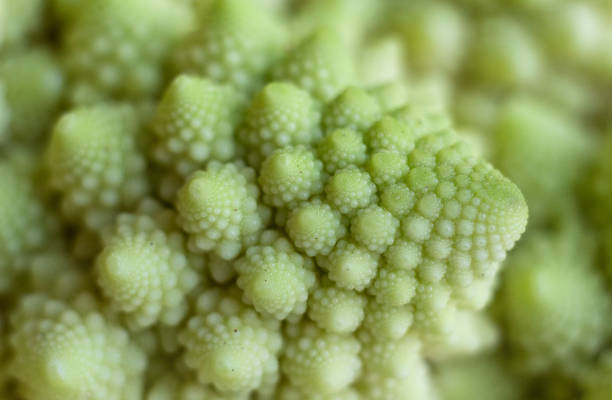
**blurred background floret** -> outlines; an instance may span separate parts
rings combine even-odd
[[[612,400],[612,126],[612,1],[603,0],[0,0],[0,400]]]

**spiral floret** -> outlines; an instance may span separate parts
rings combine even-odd
[[[50,186],[62,195],[62,211],[70,219],[92,229],[99,229],[110,222],[118,211],[132,206],[148,191],[148,184],[145,174],[145,161],[137,146],[137,129],[134,111],[126,106],[97,105],[97,106],[78,108],[64,114],[55,125],[47,149],[47,167],[50,177]]]
[[[211,162],[206,169],[193,174],[177,194],[176,207],[179,213],[179,224],[190,236],[189,242],[192,249],[199,252],[204,252],[213,250],[221,257],[225,259],[234,258],[240,251],[245,243],[253,239],[262,227],[262,219],[257,206],[258,189],[254,181],[254,172],[249,168],[230,163],[224,164],[216,162]]]
[[[347,49],[335,32],[328,30],[319,30],[305,40],[288,54],[285,59],[276,64],[272,69],[272,77],[276,80],[291,82],[307,91],[315,98],[321,102],[326,102],[334,98],[343,89],[355,81],[355,65]]]
[[[360,326],[364,316],[364,311],[367,300],[364,295],[354,291],[340,288],[334,285],[322,285],[315,289],[310,297],[308,307],[308,315],[319,327],[329,332],[341,334],[345,334],[353,332]]]
[[[372,96],[365,91],[356,87],[349,87],[341,92],[338,96],[326,105],[322,115],[322,126],[326,132],[336,129],[348,129],[360,131],[367,129],[372,124],[381,118],[382,114],[381,107],[376,98]]]
[[[13,375],[17,380],[20,393],[29,399],[61,400],[96,399],[134,399],[139,398],[143,382],[142,374],[146,364],[143,352],[131,342],[126,331],[104,319],[102,315],[94,311],[80,312],[64,303],[39,294],[24,297],[11,317],[12,329],[10,341],[14,356],[11,369]]]
[[[592,258],[589,251],[559,236],[535,236],[515,253],[511,257],[504,277],[500,300],[503,307],[504,321],[510,342],[523,367],[531,371],[540,371],[552,367],[571,372],[595,354],[610,331],[610,324],[606,317],[609,313],[611,304],[602,279],[590,265]]]
[[[235,144],[232,135],[237,118],[236,114],[238,105],[236,92],[229,87],[216,84],[208,80],[188,75],[179,75],[167,88],[157,108],[153,123],[153,130],[156,136],[152,150],[152,158],[165,168],[174,172],[183,179],[196,170],[205,166],[208,160],[228,161],[235,154]]]
[[[266,158],[261,166],[258,180],[263,193],[263,199],[266,204],[277,207],[290,207],[300,202],[308,199],[313,195],[322,191],[323,178],[322,173],[322,162],[316,158],[312,151],[302,146],[293,147],[289,146],[275,151]]]
[[[179,336],[179,341],[185,348],[185,361],[188,366],[196,371],[199,381],[203,384],[211,384],[219,391],[226,394],[247,394],[258,389],[267,381],[277,379],[278,371],[278,364],[276,356],[282,344],[278,323],[274,320],[263,319],[252,310],[245,307],[240,300],[236,291],[222,291],[218,288],[204,292],[197,301],[197,310],[194,316],[189,319]]]
[[[292,384],[307,393],[330,394],[341,392],[346,389],[355,381],[359,374],[361,366],[359,356],[360,344],[353,336],[345,336],[327,332],[318,328],[310,323],[305,322],[287,327],[287,342],[284,347],[281,363],[281,369]]]
[[[242,93],[247,94],[258,87],[263,79],[263,74],[278,57],[283,43],[284,30],[279,20],[270,12],[255,2],[246,2],[239,0],[216,0],[212,6],[211,10],[207,11],[208,15],[198,22],[196,31],[188,35],[177,47],[173,55],[175,67],[179,72],[197,74],[218,83],[228,84],[237,88]]]
[[[71,100],[78,104],[91,103],[109,98],[141,98],[155,94],[163,82],[162,65],[171,47],[189,31],[193,23],[189,10],[186,5],[170,0],[160,0],[152,2],[145,0],[92,0],[72,6],[79,9],[66,25],[62,33],[63,57],[72,87]]]
[[[238,137],[248,150],[246,157],[252,165],[257,166],[276,149],[288,146],[303,145],[307,146],[313,144],[321,138],[320,123],[320,113],[315,103],[308,92],[290,83],[280,82],[272,82],[265,86],[261,91],[256,94],[247,109],[242,123],[238,130]]]
[[[328,204],[318,200],[314,200],[302,204],[292,211],[286,223],[286,228],[289,236],[295,246],[309,256],[320,255],[326,255],[332,250],[337,240],[341,238],[345,233],[346,229],[342,223],[341,217],[339,213],[331,208]]]
[[[420,344],[418,338],[408,335],[396,340],[381,339],[363,331],[357,334],[362,348],[360,355],[364,368],[363,372],[356,384],[363,398],[386,400],[406,400],[415,399],[432,400],[436,398],[433,384],[427,365],[420,352]]]
[[[318,147],[318,154],[320,158],[324,163],[327,172],[332,173],[338,169],[353,165],[361,165],[367,160],[367,148],[363,140],[363,136],[360,132],[347,129],[339,129],[328,133],[321,142]]]
[[[264,315],[271,316],[278,319],[284,319],[288,317],[299,317],[305,312],[309,293],[315,285],[315,275],[312,264],[301,255],[293,250],[288,240],[281,237],[273,243],[251,247],[247,250],[245,256],[237,261],[235,265],[238,275],[237,285],[243,290],[245,300],[254,306],[257,311]]]
[[[335,282],[338,287],[360,291],[368,286],[376,274],[379,259],[377,254],[353,242],[344,240],[340,240],[336,245],[331,253],[327,257],[318,259],[319,265],[328,271],[328,278]]]
[[[106,238],[104,248],[98,256],[96,264],[99,285],[113,306],[120,311],[126,313],[129,322],[138,328],[147,327],[157,322],[170,325],[177,325],[187,312],[186,294],[198,283],[198,277],[195,271],[191,269],[183,246],[181,234],[177,232],[166,232],[158,227],[151,217],[144,215],[123,214],[118,217],[114,231]]]

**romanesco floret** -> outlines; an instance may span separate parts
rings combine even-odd
[[[316,99],[321,102],[326,102],[338,95],[340,91],[354,82],[356,73],[354,62],[341,40],[333,30],[323,29],[317,31],[289,53],[285,58],[272,67],[272,79],[282,81],[289,81],[307,91]]]
[[[358,337],[362,347],[361,357],[363,362],[364,370],[356,384],[356,388],[360,391],[362,398],[386,400],[406,400],[413,399],[434,400],[436,396],[428,366],[420,353],[420,343],[416,337],[410,335],[406,335],[399,339],[390,341],[373,336],[367,332],[359,332]]]
[[[0,62],[0,85],[4,89],[3,93],[9,115],[7,140],[30,143],[39,143],[55,117],[64,87],[63,73],[54,56],[45,49],[35,48],[8,53]],[[16,3],[20,1],[9,0]]]
[[[192,250],[203,252],[213,250],[222,258],[229,259],[236,257],[243,247],[253,242],[263,225],[262,216],[258,207],[257,200],[259,193],[256,183],[253,170],[240,164],[211,162],[206,169],[195,172],[178,192],[176,200],[176,207],[179,214],[179,224],[190,235],[189,243]]]
[[[166,232],[158,227],[151,217],[144,215],[123,214],[118,216],[114,232],[108,234],[103,249],[97,258],[96,265],[99,284],[111,304],[119,310],[126,313],[130,323],[137,328],[147,327],[159,321],[164,324],[177,325],[188,311],[185,296],[198,282],[198,275],[190,266],[185,253],[182,234],[178,232]]]
[[[133,206],[148,191],[148,184],[145,172],[146,162],[138,147],[137,139],[138,131],[133,109],[128,106],[96,105],[96,106],[77,108],[63,115],[55,124],[47,149],[47,167],[52,188],[59,192],[62,197],[61,207],[64,214],[70,219],[92,229],[99,229],[111,222],[118,211]]]
[[[322,284],[314,290],[309,300],[308,309],[308,316],[321,328],[334,333],[344,334],[354,332],[361,324],[364,317],[364,310],[367,302],[366,297],[355,291],[341,288],[332,283]]]
[[[263,193],[263,201],[270,206],[281,207],[290,207],[298,202],[305,200],[322,191],[322,162],[316,158],[315,154],[307,148],[302,146],[288,146],[276,150],[265,159],[261,166],[258,180]]]
[[[205,292],[197,299],[197,309],[195,315],[190,318],[180,334],[179,340],[186,349],[185,361],[189,367],[197,371],[199,381],[204,384],[211,384],[224,393],[248,392],[263,387],[265,383],[274,382],[278,379],[278,362],[276,356],[281,348],[282,341],[276,320],[262,318],[254,311],[248,308],[240,301],[239,291],[216,288]]]
[[[247,95],[261,83],[263,75],[274,61],[278,58],[283,41],[283,29],[280,21],[274,14],[252,1],[232,0],[220,0],[215,2],[198,23],[198,28],[180,43],[175,50],[173,57],[175,69],[181,72],[197,74],[216,82],[228,84],[239,89],[242,96]]]
[[[359,357],[360,344],[355,337],[328,332],[320,329],[308,322],[289,325],[286,329],[287,341],[284,346],[281,361],[281,369],[291,383],[307,393],[333,394],[345,390],[356,380],[359,375],[361,364]]]
[[[366,129],[382,117],[382,111],[378,99],[372,96],[365,91],[356,87],[349,87],[341,92],[338,96],[326,105],[322,115],[322,127],[326,132],[332,130],[341,128],[361,131]]]
[[[319,125],[320,115],[318,108],[308,92],[290,83],[278,82],[272,82],[266,86],[254,96],[244,115],[242,124],[238,130],[237,135],[246,148],[247,152],[246,157],[251,165],[257,166],[276,149],[291,145],[310,145],[317,141],[321,136]]]
[[[9,160],[0,162],[0,221],[0,281],[0,294],[12,289],[20,273],[28,269],[33,256],[38,252],[46,248],[53,248],[56,244],[59,231],[59,222],[57,218],[46,206],[35,189],[32,179]]]
[[[183,179],[198,169],[204,167],[208,160],[228,161],[234,156],[235,148],[232,132],[237,118],[238,102],[237,93],[230,87],[217,84],[205,79],[187,75],[180,75],[169,85],[157,107],[153,122],[155,137],[151,152],[153,160],[169,172],[158,188],[161,195],[170,199],[183,182]]]
[[[22,299],[18,307],[11,315],[12,331],[10,341],[14,356],[11,367],[12,374],[18,380],[19,390],[26,398],[34,400],[108,399],[112,398],[126,400],[139,399],[142,386],[142,374],[146,364],[143,353],[133,344],[125,330],[107,320],[100,314],[94,311],[85,312],[75,309],[63,302],[39,294],[35,294]]]
[[[315,277],[314,266],[311,261],[295,251],[289,241],[276,232],[269,231],[264,233],[260,244],[249,248],[244,256],[236,262],[235,267],[238,274],[237,284],[243,291],[243,298],[248,304],[252,304],[260,314],[280,319],[300,317],[305,311],[308,296],[315,284]]]
[[[550,236],[537,236],[528,241],[513,254],[504,276],[500,299],[503,310],[503,321],[507,330],[509,340],[524,370],[541,371],[551,367],[566,371],[573,372],[594,355],[610,332],[610,325],[606,317],[610,311],[610,300],[602,279],[591,265],[593,255],[589,246],[580,246],[575,238],[565,232]]]
[[[338,169],[353,165],[361,165],[367,160],[367,148],[363,140],[363,136],[360,132],[348,129],[338,129],[328,133],[319,144],[318,149],[318,156],[324,164],[325,168],[328,173],[332,173]]]
[[[437,398],[432,371],[450,359],[492,349],[501,337],[484,310],[499,283],[502,261],[526,228],[528,206],[518,188],[485,160],[484,139],[463,141],[465,133],[486,128],[517,82],[529,89],[597,129],[601,119],[584,98],[601,99],[604,85],[583,98],[562,99],[580,91],[551,88],[536,78],[549,74],[532,20],[520,20],[523,9],[508,17],[498,0],[488,8],[445,1],[308,0],[52,0],[41,24],[14,19],[22,48],[1,48],[0,99],[0,187],[0,322],[11,320],[8,332],[0,326],[0,396],[27,400],[84,399],[135,400],[433,400]],[[549,367],[585,360],[599,350],[608,330],[588,316],[609,309],[598,276],[559,268],[565,273],[545,278],[588,299],[571,309],[573,298],[557,302],[575,315],[553,314],[570,323],[565,331],[551,321],[552,342],[569,344],[580,356],[555,359]],[[487,115],[475,118],[482,108],[470,106],[458,130],[452,122],[456,98],[467,90],[481,93]],[[526,118],[523,135],[532,135],[541,128],[571,130],[561,121],[531,125],[536,118]],[[552,151],[569,143],[545,133],[534,139],[535,155],[551,142]],[[0,0],[0,36],[7,24],[17,0]],[[554,72],[579,86],[580,62]],[[499,23],[501,32],[483,38],[478,27]],[[509,334],[509,350],[523,354],[514,334]],[[544,336],[542,325],[533,324],[532,337]],[[568,193],[564,174],[558,194]],[[569,161],[558,171],[568,171],[577,165]],[[24,8],[42,2],[23,0]],[[567,374],[588,369],[564,368]],[[561,250],[549,259],[564,258]]]
[[[333,248],[336,242],[345,234],[346,230],[342,222],[340,213],[332,209],[327,203],[323,202],[319,199],[301,204],[291,212],[286,222],[286,229],[294,245],[309,256],[322,255],[328,254]]]
[[[186,6],[178,2],[170,0],[94,0],[77,3],[72,8],[79,8],[74,17],[65,22],[62,31],[62,55],[71,85],[71,101],[78,104],[91,103],[109,98],[134,98],[145,97],[156,93],[163,83],[162,66],[172,45],[189,31],[192,25],[192,16]]]

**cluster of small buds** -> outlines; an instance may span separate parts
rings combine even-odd
[[[145,0],[91,0],[71,7],[75,17],[66,19],[62,33],[63,59],[71,79],[71,101],[77,104],[87,104],[114,97],[131,98],[152,94],[159,90],[162,83],[161,61],[165,59],[171,47],[187,33],[193,24],[191,12],[184,4],[171,0],[157,0],[152,2]]]
[[[47,161],[52,187],[62,195],[62,211],[69,218],[81,223],[90,229],[99,230],[109,223],[115,215],[125,207],[133,206],[148,190],[147,178],[145,174],[146,162],[137,145],[138,130],[133,109],[127,106],[97,105],[90,107],[78,108],[63,115],[55,125],[47,149]]]
[[[59,231],[59,222],[57,217],[48,209],[35,189],[33,180],[16,165],[9,160],[0,161],[0,186],[2,190],[0,196],[0,254],[0,293],[10,292],[21,272],[27,271],[36,253],[46,247],[51,249],[58,240],[54,237]]]
[[[96,261],[99,284],[112,305],[127,314],[130,323],[137,328],[147,327],[159,321],[164,324],[176,325],[183,319],[188,310],[185,295],[198,284],[198,276],[188,263],[181,233],[175,231],[167,233],[159,227],[151,217],[144,215],[123,214],[118,217],[115,230],[106,238],[104,246]]]
[[[48,298],[43,295],[35,294],[22,299],[18,308],[11,316],[12,331],[10,340],[12,348],[20,350],[12,362],[12,369],[20,384],[20,389],[26,398],[36,399],[67,400],[87,398],[100,400],[114,398],[130,400],[139,398],[142,388],[142,376],[146,363],[143,353],[130,340],[127,332],[118,326],[108,323],[103,316],[95,312],[82,313],[65,303]]]
[[[257,199],[259,191],[254,181],[254,171],[238,164],[210,162],[205,170],[198,171],[191,176],[177,194],[176,207],[179,214],[179,224],[190,236],[189,243],[192,250],[201,252],[213,250],[222,258],[229,259],[236,257],[245,245],[252,244],[263,225],[262,211],[258,208]]]
[[[197,371],[199,381],[204,384],[211,384],[222,392],[249,392],[255,390],[265,390],[265,384],[275,384],[278,379],[278,366],[277,355],[281,348],[282,341],[278,328],[278,321],[261,318],[255,311],[246,307],[241,301],[237,290],[223,291],[217,288],[206,291],[197,299],[198,315],[191,317],[180,334],[179,341],[186,347],[185,360],[186,364]]]

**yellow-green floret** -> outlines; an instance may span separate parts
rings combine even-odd
[[[61,209],[68,218],[89,228],[98,229],[111,222],[118,211],[134,206],[136,201],[146,194],[148,187],[147,179],[145,174],[146,162],[138,147],[138,130],[133,109],[127,106],[96,105],[96,106],[78,108],[64,114],[55,124],[46,152],[47,167],[51,187],[62,195]]]
[[[174,50],[173,60],[177,71],[201,75],[215,82],[227,84],[238,88],[245,97],[261,83],[264,73],[278,57],[283,43],[283,29],[279,19],[272,13],[252,1],[247,2],[240,0],[220,0],[214,2],[207,15],[200,17],[195,31],[187,36]]]
[[[515,356],[521,360],[521,364],[526,370],[540,371],[552,367],[567,371],[578,370],[598,350],[610,331],[610,326],[607,316],[610,312],[610,298],[606,292],[602,278],[592,266],[592,256],[589,246],[580,246],[566,236],[540,236],[534,237],[512,255],[504,277],[500,300],[503,308],[504,322],[510,343],[515,351]]]
[[[185,348],[185,361],[188,366],[196,371],[199,381],[204,384],[211,384],[220,391],[228,394],[254,391],[278,379],[278,367],[277,354],[281,347],[282,341],[279,331],[278,322],[260,317],[255,311],[246,307],[241,301],[236,291],[216,288],[205,292],[197,299],[197,309],[179,335],[179,340]]]
[[[192,250],[202,252],[214,250],[220,257],[227,259],[234,258],[239,253],[243,246],[256,239],[256,235],[262,228],[262,219],[257,203],[258,189],[254,181],[254,171],[238,164],[210,162],[206,169],[195,172],[178,192],[176,200],[176,207],[179,213],[179,223],[184,231],[190,234],[189,242]]]
[[[123,214],[118,217],[114,231],[108,234],[103,249],[97,258],[96,265],[99,285],[113,306],[120,311],[126,313],[129,323],[138,328],[147,327],[157,322],[170,325],[177,325],[187,312],[186,294],[198,283],[198,275],[190,266],[185,253],[182,234],[178,231],[167,232],[160,228],[151,217],[144,215]]]
[[[322,102],[326,102],[338,95],[341,90],[355,81],[355,67],[347,48],[343,44],[341,40],[335,32],[331,30],[324,29],[316,32],[305,40],[272,68],[272,76],[274,80],[289,81],[309,92],[313,97]]]
[[[291,383],[307,393],[333,394],[344,390],[355,381],[359,374],[361,366],[359,355],[360,345],[355,337],[342,335],[325,331],[308,322],[287,326],[287,337],[281,360],[281,369]]]
[[[56,236],[59,232],[59,222],[56,216],[48,210],[35,188],[32,179],[9,160],[0,162],[0,212],[0,263],[0,294],[12,289],[16,279],[20,273],[29,267],[33,256],[38,252],[46,248],[52,248],[58,240]]]
[[[12,331],[10,341],[14,356],[11,367],[11,372],[18,382],[19,390],[26,398],[34,400],[77,400],[86,398],[102,400],[113,399],[130,400],[139,398],[142,387],[142,373],[146,364],[145,356],[140,349],[133,344],[125,330],[105,319],[103,315],[95,311],[80,311],[63,302],[37,294],[24,297],[11,316]]]
[[[168,0],[90,0],[74,6],[78,8],[73,18],[69,18],[62,28],[62,55],[71,85],[71,101],[78,104],[91,103],[109,98],[138,98],[153,95],[160,89],[163,82],[162,65],[166,58],[171,47],[191,29],[193,22],[188,8],[179,2]]]
[[[270,316],[280,319],[299,317],[305,312],[308,295],[316,283],[312,262],[295,251],[287,239],[274,232],[266,232],[260,245],[250,247],[246,252],[245,256],[236,262],[235,268],[238,273],[237,285],[243,290],[243,298],[248,304],[252,304],[255,309],[263,315]]]

